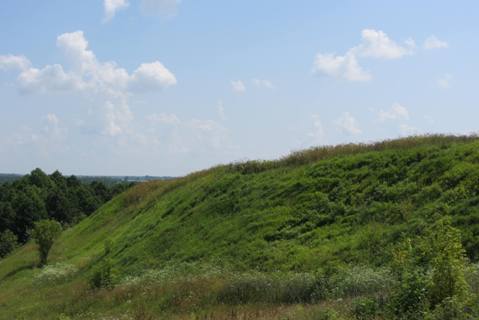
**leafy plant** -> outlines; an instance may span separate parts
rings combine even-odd
[[[34,228],[31,233],[31,236],[38,245],[40,260],[39,265],[42,266],[46,265],[49,252],[55,240],[60,234],[62,230],[62,226],[57,221],[51,220],[42,220],[37,222],[36,221]]]
[[[0,258],[2,258],[6,256],[15,249],[18,245],[18,241],[17,237],[14,233],[9,230],[0,233]]]
[[[114,284],[115,272],[114,268],[112,266],[111,260],[107,258],[99,267],[93,274],[90,279],[90,288],[95,289],[105,288],[109,289],[113,288]]]

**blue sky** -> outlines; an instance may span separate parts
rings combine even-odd
[[[351,142],[365,142],[423,133],[471,133],[479,130],[476,90],[479,51],[477,14],[479,6],[475,1],[276,1],[108,0],[2,0],[0,7],[0,171],[24,173],[38,166],[49,172],[57,169],[67,174],[149,175],[180,175],[217,164],[248,159],[276,159],[294,150],[315,146]]]

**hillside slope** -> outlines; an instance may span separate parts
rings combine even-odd
[[[65,231],[52,250],[49,262],[73,265],[78,270],[72,278],[55,286],[39,288],[34,280],[39,271],[33,267],[37,258],[34,245],[28,244],[0,262],[0,308],[5,311],[0,320],[12,314],[23,315],[28,319],[38,315],[41,306],[55,305],[55,301],[67,304],[64,297],[83,290],[92,272],[106,259],[110,260],[120,279],[152,269],[183,263],[203,263],[237,270],[282,271],[309,271],[346,264],[366,264],[379,266],[388,262],[391,249],[398,240],[408,234],[417,234],[440,216],[451,215],[455,225],[461,229],[463,242],[469,256],[473,261],[479,257],[479,140],[473,137],[434,137],[410,138],[363,146],[353,145],[315,149],[297,153],[278,161],[268,162],[252,162],[222,166],[173,180],[142,183],[118,196],[76,226]],[[108,253],[104,253],[105,241],[110,242]]]

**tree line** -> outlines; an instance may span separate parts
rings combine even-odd
[[[132,183],[120,183],[108,185],[100,181],[94,181],[86,183],[74,176],[63,176],[58,170],[48,175],[38,168],[16,181],[0,184],[0,258],[8,254],[16,245],[24,243],[29,240],[31,230],[36,222],[45,219],[55,220],[65,226],[72,225],[89,215],[115,195],[130,187]]]

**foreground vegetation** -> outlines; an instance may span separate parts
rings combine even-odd
[[[479,141],[474,137],[451,137],[431,136],[410,138],[369,145],[349,145],[298,152],[278,161],[254,161],[218,167],[177,179],[139,184],[116,197],[77,225],[64,231],[51,250],[48,265],[41,269],[35,267],[38,260],[35,244],[29,243],[0,262],[0,319],[342,319],[477,319],[479,276],[477,261],[479,256]]]

